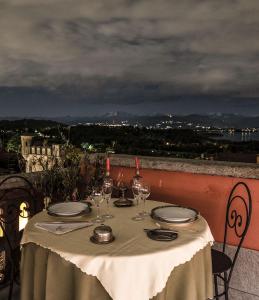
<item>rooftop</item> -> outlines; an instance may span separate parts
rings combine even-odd
[[[259,187],[258,183],[259,175],[259,165],[253,164],[222,162],[167,158],[153,157],[140,157],[141,163],[141,174],[151,186],[152,195],[152,199],[186,206],[196,208],[204,216],[208,223],[217,242],[214,247],[220,247],[223,240],[225,216],[227,199],[230,192],[235,183],[242,181],[247,184],[251,192],[253,202],[253,209],[252,218],[249,230],[239,256],[233,278],[231,281],[231,295],[230,300],[249,299],[259,299],[259,289],[254,278],[259,275],[258,264],[254,263],[259,261],[259,242],[257,234],[257,228],[259,228],[259,194]],[[125,182],[129,184],[134,174],[134,156],[111,154],[111,176],[116,180],[122,173]],[[228,253],[233,253],[236,243],[231,237],[227,249]],[[17,179],[7,184],[4,188],[10,188],[21,185],[21,181]],[[35,174],[25,174],[26,177],[32,180]],[[96,155],[92,155],[92,161]]]

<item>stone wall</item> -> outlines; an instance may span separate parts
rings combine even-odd
[[[232,162],[218,161],[198,160],[192,159],[185,159],[171,158],[159,157],[139,156],[141,163],[141,167],[144,169],[161,170],[165,171],[182,172],[186,172],[196,174],[213,175],[233,177],[244,178],[259,179],[259,164],[247,163]],[[134,156],[130,155],[123,155],[113,154],[109,156],[111,159],[111,165],[116,166],[131,167],[135,166]]]

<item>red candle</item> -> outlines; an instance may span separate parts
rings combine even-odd
[[[136,169],[139,169],[140,165],[140,161],[139,161],[138,157],[135,157],[135,161]]]
[[[106,161],[106,171],[109,172],[110,170],[110,158],[107,158]]]

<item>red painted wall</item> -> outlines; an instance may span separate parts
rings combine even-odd
[[[251,222],[243,247],[252,249],[259,250],[259,180],[234,178],[221,176],[202,175],[190,173],[165,171],[146,169],[142,169],[141,174],[146,181],[151,185],[151,194],[150,199],[192,207],[200,211],[207,221],[210,227],[216,241],[223,242],[226,207],[229,194],[234,185],[239,181],[244,181],[248,185],[251,192],[253,209]],[[129,184],[134,174],[134,168],[129,168],[113,167],[111,174],[114,179],[122,175],[125,181]],[[235,239],[233,233],[229,235],[228,244],[237,245],[237,240]]]

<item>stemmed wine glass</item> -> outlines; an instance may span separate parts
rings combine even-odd
[[[118,181],[117,184],[118,189],[122,192],[121,193],[120,200],[123,201],[125,200],[125,193],[127,189],[127,186],[125,182],[123,181]]]
[[[100,205],[103,201],[104,200],[102,188],[100,187],[95,187],[92,192],[90,198],[91,196],[92,201],[93,201],[97,208],[97,214],[96,218],[92,220],[92,222],[97,223],[102,223],[104,222],[104,218],[100,216]]]
[[[134,198],[136,205],[139,205],[141,194],[140,195],[141,188],[142,186],[140,182],[134,181],[136,182],[133,182],[132,186],[132,190]],[[135,221],[140,221],[144,219],[144,216],[139,212],[131,219]]]
[[[142,184],[144,185],[141,185],[140,191],[140,195],[141,199],[143,202],[143,212],[142,210],[141,214],[143,217],[151,215],[146,211],[145,207],[146,201],[146,200],[150,195],[150,186],[146,184]]]
[[[103,184],[102,188],[104,200],[105,200],[107,205],[107,209],[106,214],[105,214],[101,216],[105,218],[108,219],[115,217],[111,214],[110,213],[110,203],[112,192],[113,186],[113,182],[111,178],[105,178]]]

